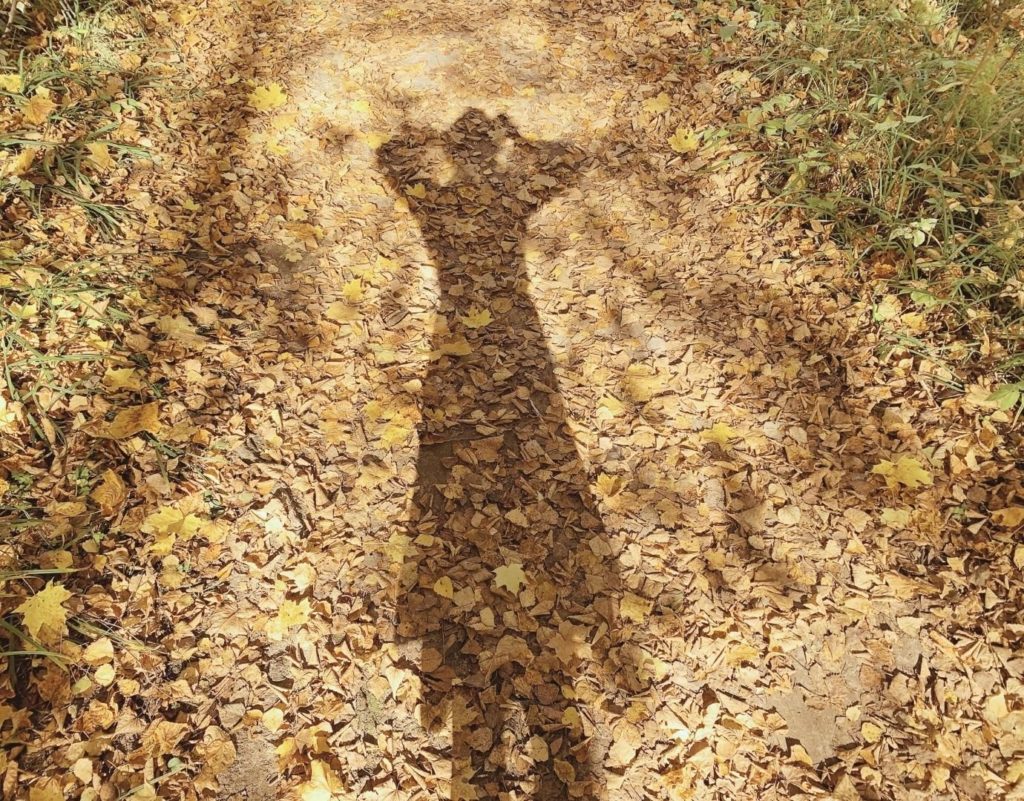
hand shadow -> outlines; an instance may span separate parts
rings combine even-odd
[[[451,761],[451,799],[496,798],[510,791],[535,800],[600,797],[602,756],[585,701],[596,693],[577,694],[578,677],[602,663],[615,637],[613,592],[619,585],[616,567],[596,554],[610,554],[597,506],[571,434],[538,313],[529,295],[521,250],[530,215],[576,180],[579,155],[561,143],[525,141],[505,115],[492,119],[473,108],[442,133],[408,127],[377,151],[378,164],[393,190],[407,201],[438,271],[440,321],[432,336],[432,358],[422,387],[416,486],[409,521],[412,552],[403,567],[397,604],[397,634],[401,652],[413,654],[421,680],[420,721],[430,734],[423,759]],[[451,726],[451,746],[443,737]]]

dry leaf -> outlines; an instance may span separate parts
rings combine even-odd
[[[25,628],[32,637],[46,639],[62,634],[66,622],[67,612],[63,605],[72,595],[64,586],[51,580],[43,589],[20,604],[14,611],[22,615]]]

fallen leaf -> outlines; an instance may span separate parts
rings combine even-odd
[[[51,580],[42,590],[20,604],[14,611],[22,615],[25,627],[30,635],[38,638],[44,629],[51,635],[58,635],[63,631],[68,611],[62,606],[72,595],[62,584],[56,584]]]
[[[57,106],[52,100],[50,91],[44,87],[39,87],[31,99],[26,102],[22,109],[22,113],[26,122],[35,125],[40,125],[46,122],[50,115],[56,110]]]
[[[500,588],[504,588],[515,594],[519,593],[519,588],[526,584],[526,575],[521,564],[517,563],[512,563],[497,567],[494,572],[495,576],[495,585]]]
[[[476,329],[484,327],[491,323],[493,319],[489,309],[484,309],[480,310],[474,309],[467,315],[460,317],[460,322],[469,329]]]
[[[287,102],[287,97],[282,88],[278,83],[272,83],[266,86],[257,86],[253,89],[248,98],[249,103],[256,111],[265,112],[273,110],[283,105]]]
[[[676,153],[685,154],[697,150],[699,143],[699,135],[692,129],[680,126],[675,131],[668,141],[670,146]]]
[[[994,511],[991,516],[994,523],[1000,526],[1010,528],[1015,528],[1024,523],[1024,507],[1020,506],[1013,506]]]
[[[653,602],[631,592],[626,592],[620,604],[620,614],[625,618],[633,621],[637,623],[643,623],[653,608]]]
[[[898,489],[900,485],[913,489],[923,486],[931,486],[933,482],[933,477],[918,460],[912,457],[902,456],[895,463],[888,460],[883,460],[873,467],[871,473],[881,475],[885,478],[887,486],[891,489]]]
[[[126,408],[119,412],[108,425],[100,427],[96,436],[111,439],[124,439],[135,435],[141,432],[156,434],[162,429],[159,419],[159,404],[155,402]]]
[[[115,516],[127,500],[127,489],[120,476],[111,469],[106,469],[103,474],[101,482],[90,492],[90,497],[98,505],[103,516],[109,518]]]
[[[713,425],[710,429],[706,429],[701,433],[701,437],[706,441],[716,443],[724,447],[732,440],[739,438],[741,434],[726,423],[718,422]]]

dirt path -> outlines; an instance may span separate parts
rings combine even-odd
[[[136,455],[140,503],[119,526],[134,546],[109,554],[124,578],[98,590],[127,633],[157,650],[119,654],[118,676],[135,683],[96,689],[63,720],[67,739],[44,749],[37,772],[52,777],[89,758],[91,796],[111,800],[149,780],[165,798],[442,799],[985,799],[1006,792],[1022,726],[1011,715],[1021,668],[1008,628],[1018,587],[990,581],[986,565],[1009,565],[1013,541],[986,532],[987,545],[950,538],[946,508],[966,501],[973,478],[944,464],[987,472],[993,442],[955,429],[961,407],[938,408],[918,387],[908,363],[878,363],[868,309],[844,294],[841,259],[813,232],[760,211],[756,162],[682,140],[735,119],[734,90],[744,75],[699,69],[696,17],[665,4],[498,2],[210,2],[161,11],[155,36],[171,87],[144,99],[163,124],[154,168],[138,177],[134,204],[149,220],[138,245],[154,268],[154,291],[131,341],[147,357],[173,441],[195,458],[158,470],[153,456]],[[889,488],[874,466],[903,457],[921,460],[934,485]],[[194,515],[195,527],[152,520],[158,508]],[[173,756],[188,769],[163,779]]]

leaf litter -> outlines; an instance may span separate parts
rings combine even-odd
[[[163,80],[138,96],[153,161],[124,178],[123,201],[137,216],[110,257],[126,275],[149,275],[103,342],[90,393],[50,398],[48,417],[62,426],[61,465],[89,467],[92,483],[59,479],[33,441],[24,402],[3,398],[4,492],[19,491],[41,510],[22,554],[69,575],[28,579],[11,609],[36,643],[62,658],[20,657],[2,711],[6,786],[29,798],[427,798],[1013,798],[1024,786],[1020,627],[1022,493],[1008,415],[978,397],[940,394],[913,353],[879,351],[871,304],[860,301],[822,229],[761,211],[757,163],[710,134],[743,112],[742,76],[716,74],[693,54],[706,42],[697,16],[668,4],[503,4],[501,15],[478,5],[208,3],[147,11],[154,62]],[[84,254],[104,248],[73,214],[49,233],[24,220],[23,238]],[[45,126],[57,103],[43,87],[14,104],[27,124]],[[724,54],[744,37],[745,10],[721,8],[731,33],[707,46]],[[29,307],[17,317],[43,343]]]

